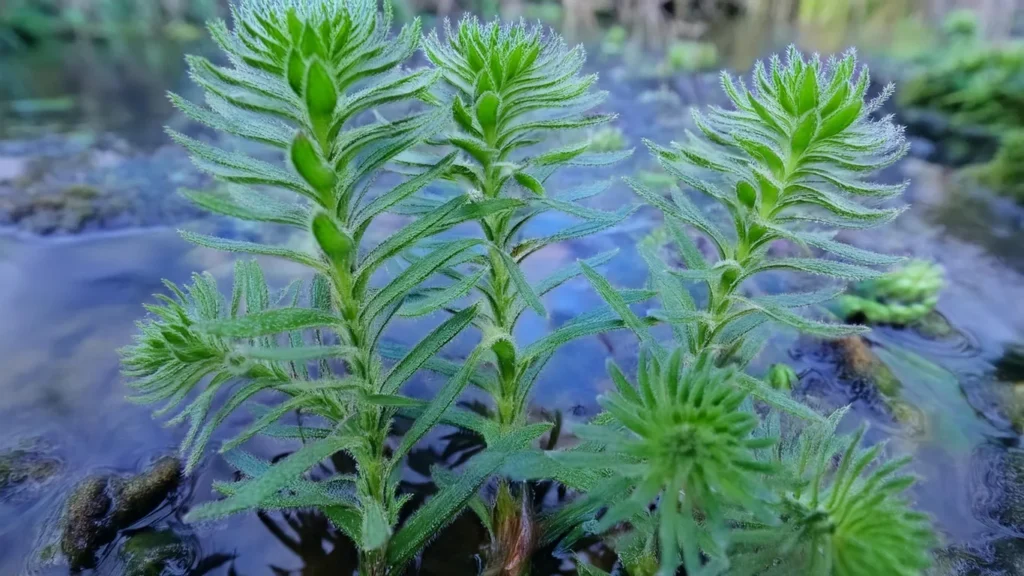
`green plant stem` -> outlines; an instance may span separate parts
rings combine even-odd
[[[529,559],[532,552],[532,520],[523,503],[530,501],[526,484],[516,495],[506,479],[500,478],[498,482],[498,495],[492,511],[495,530],[485,574],[507,576],[522,576],[529,573]],[[489,311],[497,332],[507,335],[509,341],[513,341],[515,293],[512,288],[512,280],[505,261],[496,250],[504,250],[509,237],[509,215],[498,215],[485,218],[481,223],[485,235],[494,247],[489,254],[490,265],[488,275],[494,298],[489,300]],[[494,351],[498,361],[498,387],[495,399],[496,419],[504,434],[522,428],[526,423],[525,408],[520,401],[520,379],[525,369],[515,351],[510,352],[501,348],[507,342],[500,340],[495,344]],[[490,160],[484,164],[485,173],[484,194],[488,197],[498,197],[500,176]],[[487,140],[492,149],[496,148],[494,134],[487,134]]]
[[[720,255],[738,262],[740,270],[745,271],[757,267],[765,258],[756,249],[779,238],[777,234],[760,227],[754,221],[752,213],[755,209],[751,208],[737,224],[737,240],[733,254]],[[719,282],[710,290],[707,309],[713,319],[713,324],[716,328],[711,329],[705,324],[700,325],[697,336],[697,353],[702,353],[708,349],[714,340],[718,326],[725,325],[722,321],[729,317],[733,302],[733,297],[742,282],[738,281],[739,275],[727,273],[723,274]],[[780,184],[779,198],[774,201],[762,198],[759,210],[761,218],[771,223],[778,212],[784,205],[783,199],[792,182],[794,173],[801,164],[803,153],[793,150],[792,142],[787,142],[788,157],[778,177]],[[749,308],[738,314],[750,313]]]
[[[334,329],[357,351],[354,359],[346,362],[349,374],[360,382],[368,396],[383,393],[384,379],[377,368],[382,364],[374,351],[369,332],[370,328],[359,316],[359,311],[367,308],[367,290],[357,288],[355,282],[356,266],[353,255],[359,252],[357,248],[352,250],[343,258],[334,259],[330,281],[334,300],[341,314],[342,322]],[[358,471],[358,493],[360,498],[377,502],[389,518],[397,516],[392,509],[396,502],[394,491],[388,480],[395,463],[385,453],[392,414],[390,409],[357,401],[346,407],[343,399],[336,399],[332,404],[337,413],[336,421],[342,421],[351,410],[357,410],[356,425],[365,443],[363,449],[352,452]],[[385,576],[390,572],[385,546],[370,551],[359,545],[359,575],[364,576]],[[348,213],[347,196],[338,201],[337,211],[342,214]],[[358,246],[362,236],[356,234],[353,242]],[[324,256],[327,261],[333,260],[325,251]]]

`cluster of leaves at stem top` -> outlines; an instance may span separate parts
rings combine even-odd
[[[633,151],[595,152],[586,138],[552,150],[550,143],[568,131],[603,125],[615,116],[590,112],[606,98],[606,93],[594,89],[597,76],[580,74],[586,57],[581,46],[569,50],[560,37],[523,24],[481,23],[472,17],[462,20],[454,30],[446,24],[444,39],[434,32],[425,39],[424,51],[443,76],[442,100],[450,103],[454,124],[434,142],[433,150],[404,153],[399,159],[407,166],[419,170],[438,163],[437,149],[454,150],[458,156],[445,176],[460,192],[501,208],[476,218],[485,240],[474,257],[449,268],[444,273],[454,281],[448,286],[424,293],[426,301],[464,296],[474,289],[479,295],[479,312],[475,321],[483,336],[488,360],[496,369],[479,377],[478,384],[493,400],[492,416],[475,430],[489,446],[503,434],[526,428],[529,395],[542,369],[559,346],[569,340],[624,326],[607,309],[586,314],[529,346],[520,346],[513,336],[516,323],[529,308],[544,317],[546,313],[541,296],[611,258],[615,253],[601,254],[531,284],[520,267],[530,256],[552,244],[593,234],[617,225],[634,210],[628,206],[612,212],[590,208],[583,202],[603,192],[611,182],[596,182],[568,190],[551,189],[548,179],[563,166],[607,166],[629,155]],[[484,521],[496,531],[488,568],[515,575],[525,571],[537,530],[522,507],[528,496],[511,494],[503,481]],[[559,211],[579,222],[549,236],[529,235],[529,221],[547,211]],[[408,208],[414,212],[434,209],[444,198],[422,196]]]
[[[635,388],[614,365],[610,370],[617,389],[599,400],[609,414],[581,432],[592,449],[558,456],[567,464],[607,471],[573,512],[586,530],[601,533],[624,521],[632,527],[616,546],[631,575],[673,575],[681,564],[688,574],[919,574],[929,566],[934,537],[928,518],[911,510],[903,494],[914,478],[896,474],[905,461],[877,462],[882,447],[859,450],[861,432],[845,438],[834,433],[841,411],[826,421],[803,404],[742,371],[763,346],[765,325],[777,323],[827,339],[859,332],[864,328],[810,319],[796,311],[833,299],[841,289],[747,297],[742,284],[763,272],[778,270],[802,272],[845,281],[878,277],[878,268],[899,259],[869,252],[835,240],[837,230],[873,227],[892,220],[902,208],[884,205],[906,186],[871,182],[870,174],[895,162],[906,152],[906,142],[890,118],[871,118],[893,88],[867,103],[868,70],[857,67],[853,52],[825,64],[790,50],[786,63],[777,58],[754,67],[753,90],[723,74],[723,87],[734,108],[693,114],[701,135],[687,134],[687,142],[669,147],[647,144],[666,171],[689,188],[722,205],[731,217],[733,230],[723,229],[678,190],[668,200],[631,181],[634,191],[663,212],[686,269],[666,265],[647,245],[639,248],[649,265],[662,308],[648,314],[672,327],[675,341],[666,349],[629,308],[625,299],[601,278],[594,278],[594,286],[642,341],[650,356],[641,360]],[[806,257],[771,256],[769,247],[782,239],[806,250]],[[698,307],[683,282],[698,282],[706,287],[706,307]],[[780,442],[780,414],[786,414],[787,434],[802,436],[798,449]],[[687,232],[706,237],[715,254],[707,259]],[[598,521],[595,513],[602,502],[616,502]],[[770,406],[767,418],[754,409],[754,399]]]
[[[474,320],[477,306],[457,310],[395,362],[386,365],[379,354],[381,333],[425,279],[486,243],[472,238],[430,243],[417,259],[381,285],[375,274],[401,254],[458,223],[487,215],[494,207],[462,194],[430,208],[380,243],[368,246],[364,236],[376,217],[403,202],[453,167],[457,154],[447,155],[386,191],[371,191],[375,175],[398,155],[442,132],[450,118],[448,110],[431,108],[390,121],[366,118],[381,105],[432,99],[428,92],[440,75],[433,70],[407,71],[400,66],[417,48],[422,34],[416,21],[392,36],[390,6],[381,13],[375,0],[243,0],[233,7],[233,29],[218,20],[208,28],[229,62],[221,67],[201,57],[188,58],[193,80],[205,89],[205,106],[171,95],[172,102],[191,118],[222,133],[279,149],[281,162],[270,162],[170,131],[172,137],[191,152],[195,162],[226,186],[219,192],[184,192],[198,206],[235,218],[293,227],[310,239],[308,250],[182,233],[192,243],[221,250],[282,258],[306,266],[313,275],[307,291],[298,280],[272,299],[261,271],[254,262],[238,262],[230,303],[220,295],[211,276],[197,276],[184,290],[168,283],[173,296],[160,296],[135,343],[123,350],[123,365],[140,402],[165,404],[158,413],[176,413],[171,423],[190,423],[182,448],[193,470],[217,427],[254,394],[272,390],[285,398],[270,408],[258,406],[254,424],[220,448],[246,479],[216,487],[228,497],[192,510],[190,519],[214,518],[249,509],[318,507],[359,547],[362,574],[386,574],[405,565],[435,531],[463,507],[482,480],[465,476],[398,527],[398,518],[406,498],[397,491],[403,457],[442,417],[474,373],[476,362],[467,360],[430,403],[405,401],[396,395],[403,383]],[[531,427],[494,438],[489,450],[475,458],[476,476],[485,478],[500,465],[503,455],[539,436],[547,427]],[[301,449],[273,465],[237,448],[257,434],[305,440]],[[355,475],[335,473],[320,481],[307,478],[306,471],[341,451],[355,461]],[[416,418],[397,446],[388,443],[392,420],[400,409]],[[279,419],[297,409],[313,417],[313,426],[285,426]],[[423,314],[443,306],[417,301],[416,310]]]
[[[425,39],[424,51],[442,74],[455,123],[436,143],[457,151],[458,157],[445,175],[461,192],[508,209],[477,217],[485,239],[476,258],[445,271],[456,282],[441,294],[462,296],[475,288],[481,296],[481,309],[476,321],[488,342],[498,369],[493,379],[486,379],[485,388],[495,401],[495,418],[501,427],[521,427],[524,423],[529,391],[544,364],[558,345],[569,339],[595,333],[596,329],[554,334],[524,349],[517,346],[512,334],[517,321],[529,307],[542,316],[546,313],[540,297],[582,273],[584,265],[575,265],[531,285],[519,268],[528,257],[551,244],[593,234],[619,223],[634,210],[628,206],[612,213],[587,207],[581,202],[603,192],[611,182],[597,182],[569,190],[548,190],[546,184],[552,174],[561,167],[610,165],[632,152],[592,153],[586,139],[561,148],[537,151],[537,145],[554,140],[560,132],[604,124],[613,119],[614,115],[587,113],[606,98],[605,92],[592,90],[597,76],[579,74],[586,57],[581,46],[568,50],[560,37],[522,24],[480,23],[474,18],[466,18],[453,30],[448,26],[445,40],[433,33]],[[552,235],[523,237],[531,220],[546,211],[559,211],[578,219],[579,223]],[[424,167],[436,164],[435,153],[410,152],[400,158],[407,166]],[[443,201],[439,198],[421,197],[409,210],[429,210]],[[614,254],[608,253],[589,260],[592,266],[607,261]],[[596,316],[589,319],[594,328],[600,319]]]

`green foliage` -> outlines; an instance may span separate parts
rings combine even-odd
[[[613,152],[622,150],[627,146],[627,141],[625,136],[620,128],[613,126],[606,126],[589,132],[589,150],[595,152]]]
[[[978,31],[977,17],[970,11],[958,11],[950,14],[944,26],[944,35],[938,47],[923,54],[911,62],[907,81],[900,93],[899,103],[904,107],[926,109],[948,118],[954,135],[961,131],[964,135],[979,134],[999,141],[995,157],[989,161],[968,167],[967,174],[999,192],[1018,199],[1022,198],[1020,182],[1021,133],[1024,128],[1024,43],[1017,41],[994,43],[987,41]]]
[[[978,38],[980,33],[980,26],[977,14],[973,11],[969,9],[958,9],[949,12],[946,16],[942,24],[942,31],[948,37],[954,40],[974,40]]]
[[[630,180],[637,193],[666,216],[664,236],[637,247],[652,270],[649,288],[620,291],[595,270],[615,255],[599,254],[533,282],[522,269],[526,258],[553,244],[607,230],[634,212],[630,205],[609,213],[586,205],[609,181],[557,191],[549,179],[559,168],[611,165],[632,151],[598,151],[583,133],[614,118],[592,112],[605,97],[581,71],[585,54],[536,28],[465,19],[443,39],[431,33],[423,48],[434,67],[410,72],[400,67],[420,43],[418,21],[390,36],[391,11],[378,12],[375,0],[240,0],[233,28],[215,21],[210,32],[228,57],[226,67],[195,56],[189,59],[193,78],[206,92],[205,106],[170,96],[187,116],[219,132],[276,149],[281,160],[269,161],[171,132],[201,167],[226,185],[220,192],[184,192],[197,206],[239,219],[288,227],[307,240],[303,249],[182,233],[200,246],[290,260],[310,269],[311,282],[296,281],[273,297],[256,262],[238,261],[230,298],[222,296],[211,275],[198,275],[183,289],[169,282],[133,344],[121,352],[138,402],[163,404],[158,412],[190,426],[182,447],[192,471],[222,423],[244,404],[256,415],[250,426],[221,446],[242,479],[214,485],[226,498],[192,509],[189,519],[212,519],[252,509],[317,508],[359,548],[360,575],[400,574],[437,531],[469,507],[493,536],[485,573],[526,573],[534,544],[570,546],[585,534],[614,531],[618,556],[633,576],[687,574],[916,574],[927,565],[932,535],[926,518],[910,511],[903,495],[911,480],[894,475],[901,462],[874,464],[882,448],[858,449],[861,436],[835,437],[836,414],[827,421],[789,395],[793,372],[776,366],[765,381],[742,372],[761,347],[763,327],[774,321],[825,338],[862,330],[807,318],[796,310],[829,302],[840,290],[747,297],[742,285],[762,272],[784,270],[842,279],[874,278],[878,267],[899,260],[834,241],[835,228],[869,228],[894,218],[900,209],[879,206],[904,188],[871,183],[867,173],[895,162],[906,150],[900,131],[887,119],[870,119],[882,100],[865,103],[867,72],[857,74],[853,56],[824,65],[791,51],[789,60],[755,68],[756,92],[722,79],[735,108],[695,115],[701,134],[671,148],[648,144],[667,174],[724,206],[734,222],[725,230],[676,190],[667,199]],[[527,420],[530,393],[542,370],[563,343],[619,328],[633,331],[644,349],[634,386],[614,364],[608,366],[616,389],[599,399],[606,412],[576,431],[583,442],[567,450],[538,451],[534,445],[553,426]],[[419,509],[403,515],[408,496],[398,491],[404,463],[414,446],[441,422],[466,429],[487,445],[459,471],[434,470],[438,491]],[[543,295],[583,275],[608,305],[584,313],[527,346],[516,341],[515,326],[527,310],[546,316]],[[394,316],[418,317],[444,311],[444,319],[419,342],[404,348],[380,340]],[[581,493],[572,503],[532,518],[532,480],[556,481]],[[256,435],[303,440],[302,446],[278,462],[263,461],[240,447]],[[422,368],[446,376],[446,383],[426,401],[402,396],[403,385]],[[546,211],[560,211],[579,222],[547,236],[529,236],[529,222]],[[442,359],[439,352],[471,325],[482,338],[462,362]],[[365,240],[377,217],[392,210],[412,218],[377,245]],[[470,384],[490,398],[484,415],[453,407]],[[778,239],[809,249],[806,257],[773,257],[767,250]],[[353,475],[318,466],[341,451],[356,464]],[[673,241],[684,268],[667,265],[658,251],[666,236]],[[407,177],[389,189],[372,185],[385,166]],[[708,239],[716,256],[707,260],[687,233],[687,225]],[[470,220],[481,227],[481,238],[442,234]],[[392,420],[399,414],[412,420],[402,439],[391,440]],[[686,283],[706,285],[706,307],[699,308]],[[401,103],[407,112],[388,122],[377,108]],[[631,307],[656,297],[661,307],[640,316]],[[674,340],[666,347],[651,326],[667,323]],[[279,420],[297,410],[308,416],[299,427]],[[480,487],[495,478],[495,501],[485,501]],[[550,149],[560,134],[581,135],[570,144]],[[425,191],[437,179],[456,192]]]
[[[934,310],[944,283],[942,268],[930,261],[915,260],[898,269],[877,278],[859,283],[854,288],[854,294],[846,294],[837,299],[835,306],[840,316],[849,319],[862,317],[869,323],[879,323],[905,325],[921,319]]]
[[[633,211],[629,206],[612,213],[588,208],[583,201],[605,190],[607,181],[551,194],[545,184],[558,169],[570,166],[597,166],[610,164],[632,153],[604,145],[598,152],[586,138],[553,150],[537,151],[536,143],[555,140],[559,134],[604,125],[614,117],[589,112],[604,100],[605,93],[592,90],[597,76],[579,74],[585,58],[582,48],[568,49],[558,36],[544,36],[540,28],[494,22],[483,24],[470,17],[446,32],[447,42],[432,33],[423,46],[429,59],[439,68],[450,92],[444,99],[450,102],[455,124],[442,141],[459,154],[447,177],[469,194],[484,201],[507,201],[508,210],[478,218],[486,241],[476,259],[445,274],[456,280],[471,276],[478,278],[473,284],[481,298],[481,312],[475,321],[490,343],[491,360],[496,368],[494,385],[486,390],[492,397],[497,429],[517,430],[525,426],[530,392],[545,364],[559,346],[570,340],[623,326],[619,321],[599,315],[575,320],[525,349],[518,346],[513,335],[518,321],[528,308],[543,316],[547,313],[540,297],[587,270],[584,263],[531,284],[520,268],[528,257],[551,244],[592,234],[616,225]],[[551,209],[579,219],[579,223],[551,236],[522,238],[530,220]],[[496,543],[507,540],[500,532],[512,523],[507,516],[519,514],[520,506],[493,506]],[[416,154],[405,158],[414,167],[435,162],[433,157]],[[492,550],[489,560],[497,563],[508,550]],[[607,260],[602,255],[593,264]]]
[[[184,291],[168,283],[175,298],[159,297],[164,305],[149,307],[154,317],[142,324],[137,342],[123,351],[125,371],[143,402],[167,402],[160,412],[173,411],[194,390],[202,390],[171,422],[190,422],[183,450],[189,451],[189,469],[194,468],[216,429],[229,415],[259,393],[275,393],[281,399],[224,448],[246,479],[217,487],[228,498],[192,510],[194,520],[260,508],[317,506],[360,547],[361,572],[380,575],[401,567],[438,527],[455,517],[457,506],[435,512],[430,529],[396,525],[406,497],[397,492],[403,456],[442,416],[467,383],[477,364],[471,358],[414,422],[397,451],[386,446],[397,406],[387,400],[422,366],[475,319],[476,306],[457,311],[388,369],[380,358],[378,340],[386,325],[424,280],[481,243],[475,239],[434,242],[413,262],[378,286],[376,274],[400,254],[467,218],[488,213],[486,205],[469,212],[464,194],[433,207],[374,247],[363,239],[376,217],[412,196],[452,167],[455,155],[443,158],[388,190],[371,189],[374,176],[387,162],[443,130],[446,116],[431,109],[392,121],[368,121],[360,116],[382,105],[425,97],[439,74],[429,70],[410,72],[399,67],[420,43],[419,22],[405,26],[396,37],[390,37],[391,11],[378,12],[375,0],[336,0],[320,2],[246,0],[234,7],[235,26],[213,21],[209,31],[229,58],[225,68],[198,56],[189,59],[193,79],[206,90],[206,107],[172,95],[172,100],[187,116],[218,131],[279,149],[282,161],[271,163],[171,132],[171,136],[190,151],[198,166],[229,185],[226,192],[186,192],[196,204],[223,215],[292,227],[311,239],[312,252],[184,233],[185,238],[205,247],[285,258],[308,266],[315,274],[305,300],[301,282],[294,283],[273,300],[256,263],[238,263],[230,305],[221,297],[211,277],[199,275]],[[257,434],[280,435],[279,418],[297,409],[310,415],[317,424],[298,433],[307,443],[289,457],[271,466],[235,449]],[[358,474],[315,480],[304,476],[309,469],[341,450],[355,461]],[[263,188],[275,188],[293,194],[291,203],[273,199]],[[444,302],[418,303],[418,314],[439,310]],[[224,398],[223,407],[211,415],[214,398]],[[503,459],[508,454],[497,448],[490,458]],[[392,539],[401,543],[401,554],[392,550]]]
[[[1024,202],[1024,127],[1019,127],[1002,134],[999,147],[994,158],[988,162],[969,168],[968,172],[984,184],[1015,199],[1019,202]]]
[[[664,59],[658,67],[661,74],[669,75],[684,72],[692,72],[712,69],[717,65],[719,58],[717,47],[713,44],[707,42],[675,41],[668,46]]]
[[[986,126],[999,130],[1003,127],[1024,127],[1024,97],[1021,92],[1024,81],[1024,45],[1019,42],[992,43],[985,40],[978,32],[977,18],[972,11],[955,11],[947,17],[942,40],[937,48],[927,52],[911,63],[908,78],[900,91],[899,102],[902,106],[924,108],[942,112],[957,124]]]
[[[628,39],[628,33],[625,27],[621,25],[613,25],[605,33],[601,45],[601,50],[604,55],[621,55],[625,50]]]
[[[638,371],[638,386],[631,385],[613,363],[608,367],[617,390],[599,398],[599,402],[624,429],[596,426],[576,430],[582,440],[593,440],[599,449],[592,452],[581,450],[561,454],[565,459],[626,477],[632,490],[612,502],[605,514],[588,528],[599,533],[637,517],[652,515],[660,544],[660,574],[673,575],[680,564],[685,564],[687,574],[702,574],[700,550],[711,557],[711,565],[719,562],[729,533],[726,509],[733,507],[768,517],[765,503],[771,496],[761,476],[772,469],[755,458],[756,453],[771,446],[775,439],[755,438],[752,433],[759,423],[756,414],[743,408],[747,393],[730,384],[735,369],[715,367],[706,355],[689,366],[683,366],[683,350],[677,349],[663,361],[642,354]],[[660,502],[653,513],[647,509],[653,500]]]
[[[614,226],[633,211],[628,206],[614,213],[590,209],[580,202],[605,190],[606,182],[548,195],[544,182],[561,167],[606,165],[628,155],[631,151],[591,152],[587,141],[540,153],[535,152],[535,145],[564,131],[606,124],[613,116],[589,113],[606,95],[591,89],[597,77],[579,74],[585,57],[581,48],[567,49],[558,36],[543,37],[540,28],[494,23],[482,24],[471,18],[463,20],[455,30],[447,29],[447,43],[432,33],[425,42],[425,52],[446,79],[455,124],[442,140],[459,154],[447,176],[469,194],[491,202],[505,201],[506,210],[477,219],[487,240],[478,257],[469,264],[485,268],[484,280],[475,284],[484,302],[477,323],[493,339],[498,381],[495,397],[498,420],[504,425],[523,425],[529,388],[560,339],[535,349],[533,354],[517,351],[512,334],[516,323],[526,308],[545,314],[540,296],[581,273],[579,269],[560,272],[537,284],[530,284],[519,268],[526,258],[552,243],[589,234]],[[557,210],[578,218],[582,223],[550,236],[523,239],[521,235],[530,220],[547,210]],[[433,156],[405,155],[410,166],[434,163]],[[464,272],[452,269],[447,275],[462,279]],[[439,202],[426,197],[421,203]]]
[[[799,378],[794,369],[787,364],[779,363],[775,363],[769,369],[767,379],[769,385],[776,390],[790,391],[799,382]]]
[[[713,244],[718,260],[708,263],[681,230],[674,234],[687,269],[678,271],[647,255],[654,274],[679,291],[678,279],[700,281],[710,290],[707,313],[697,314],[690,304],[666,305],[662,316],[671,323],[684,325],[680,332],[693,354],[710,349],[724,359],[749,360],[750,353],[744,350],[746,335],[767,321],[775,321],[812,334],[831,337],[862,331],[860,327],[836,325],[809,320],[795,313],[795,309],[822,303],[839,293],[835,288],[800,294],[747,298],[738,292],[744,282],[762,272],[778,269],[805,272],[828,278],[867,279],[879,274],[869,266],[892,264],[900,259],[861,250],[831,239],[836,228],[870,228],[897,217],[901,209],[873,206],[900,193],[906,184],[884,185],[871,182],[866,175],[898,160],[907,150],[901,131],[887,118],[872,120],[869,115],[892,90],[888,88],[880,99],[864,104],[869,75],[863,68],[857,76],[853,54],[825,65],[816,60],[806,61],[793,49],[786,65],[774,57],[769,68],[759,63],[755,68],[756,93],[723,75],[723,86],[736,110],[712,109],[709,114],[695,113],[694,118],[704,138],[687,133],[687,142],[669,148],[648,144],[666,171],[684,184],[722,204],[734,220],[730,232],[703,216],[684,194],[673,193],[671,202],[633,181],[631,185],[646,201],[662,210],[669,226],[692,226]],[[780,239],[829,253],[839,259],[771,257],[768,247]],[[827,229],[810,231],[807,224],[824,224]]]
[[[809,319],[797,311],[833,300],[842,290],[831,286],[811,292],[744,297],[742,284],[763,272],[774,270],[804,272],[828,278],[865,280],[880,276],[874,267],[899,261],[833,240],[837,228],[869,228],[892,220],[902,209],[881,207],[881,202],[899,195],[905,185],[881,185],[867,179],[871,172],[896,162],[907,150],[901,131],[887,118],[870,118],[893,89],[887,88],[879,99],[865,103],[868,71],[857,68],[853,53],[825,64],[790,50],[786,63],[776,58],[754,68],[755,91],[723,74],[723,88],[735,107],[694,114],[701,136],[688,133],[686,142],[667,148],[648,143],[667,174],[722,205],[733,220],[728,230],[704,215],[686,195],[674,191],[669,200],[633,180],[629,183],[645,201],[661,210],[685,269],[666,264],[652,242],[637,247],[649,265],[662,308],[649,311],[649,317],[672,326],[671,354],[652,341],[651,332],[602,278],[589,278],[612,309],[650,351],[651,359],[642,359],[635,389],[615,366],[609,369],[617,390],[601,400],[611,420],[579,433],[594,444],[594,454],[563,456],[570,463],[601,465],[610,475],[605,484],[618,487],[600,521],[582,512],[577,519],[590,531],[602,533],[625,521],[632,529],[615,543],[637,574],[673,575],[681,563],[689,574],[920,574],[928,565],[934,540],[928,518],[910,511],[902,495],[913,479],[893,476],[901,461],[869,466],[880,454],[880,446],[856,453],[860,435],[846,441],[833,434],[841,412],[827,421],[787,394],[796,377],[789,367],[775,365],[764,382],[740,372],[762,348],[765,325],[773,322],[828,339],[858,332],[863,328]],[[833,257],[773,257],[768,246],[782,239]],[[779,414],[786,414],[787,433],[811,443],[796,456],[775,444],[783,435]],[[687,226],[708,239],[716,254],[708,260],[682,227]],[[699,308],[683,282],[698,282],[706,287],[706,305]],[[769,411],[755,410],[748,397],[769,405]],[[839,451],[845,456],[835,466],[832,456]]]
[[[883,445],[860,448],[864,428],[845,436],[836,436],[835,427],[846,411],[841,410],[822,423],[804,430],[797,436],[787,438],[776,447],[769,463],[783,470],[790,486],[782,494],[780,524],[758,526],[750,523],[737,543],[732,574],[743,575],[794,574],[852,576],[875,574],[920,575],[931,566],[930,550],[936,546],[937,541],[927,516],[912,510],[903,493],[914,483],[915,477],[899,473],[909,460],[899,459],[880,462]],[[765,433],[777,433],[777,422],[768,421]]]

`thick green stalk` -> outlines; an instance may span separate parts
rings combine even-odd
[[[509,234],[509,218],[503,214],[482,219],[481,224],[485,235],[492,244],[488,277],[495,298],[489,301],[489,312],[497,332],[508,336],[508,341],[498,340],[493,349],[498,360],[498,394],[495,399],[496,418],[503,432],[511,432],[526,425],[525,407],[520,402],[520,379],[525,369],[516,351],[509,349],[508,342],[513,340],[515,305],[516,297],[505,261],[496,251],[505,249]],[[521,576],[529,573],[529,560],[534,545],[531,512],[525,504],[530,501],[528,488],[525,482],[516,494],[504,478],[499,479],[498,494],[492,513],[496,533],[489,554],[485,574],[508,576]],[[491,168],[493,161],[486,161],[486,177],[484,190],[488,197],[495,197],[500,186],[497,172]],[[494,136],[488,135],[488,146],[495,149]]]

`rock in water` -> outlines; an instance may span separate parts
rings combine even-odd
[[[119,531],[127,528],[157,508],[171,492],[177,488],[181,480],[182,466],[180,460],[169,456],[159,460],[144,473],[131,477],[123,477],[111,474],[89,477],[82,481],[68,497],[65,512],[61,548],[74,570],[93,566],[96,550],[114,539]]]
[[[125,541],[120,553],[124,566],[125,576],[163,576],[167,574],[185,574],[192,565],[195,557],[194,550],[173,531],[168,529],[162,530],[147,529],[130,535]]]
[[[66,507],[64,529],[61,541],[61,548],[72,567],[77,568],[88,566],[92,563],[95,550],[105,541],[109,541],[105,522],[112,504],[111,497],[107,490],[108,477],[90,477],[81,482],[69,497]]]
[[[894,398],[898,396],[901,385],[889,368],[873,352],[869,343],[861,337],[856,335],[839,338],[832,343],[839,355],[843,375],[848,378],[873,383],[878,391],[887,398]]]
[[[34,447],[32,448],[18,448],[0,452],[0,501],[5,500],[20,487],[36,485],[44,483],[59,473],[63,467],[60,460],[45,454],[44,448]]]

